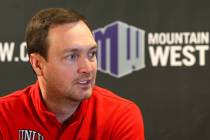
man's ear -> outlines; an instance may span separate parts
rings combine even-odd
[[[37,53],[33,53],[31,54],[30,55],[29,60],[31,64],[33,69],[35,72],[37,76],[42,76],[43,74],[44,62],[45,64],[44,59],[44,58],[38,54]]]

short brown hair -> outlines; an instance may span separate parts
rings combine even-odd
[[[50,9],[45,9],[40,11],[35,15],[32,18],[29,22],[26,28],[25,37],[25,38],[27,45],[27,51],[29,56],[29,58],[31,53],[37,53],[44,57],[47,61],[48,50],[49,46],[48,45],[47,38],[49,29],[53,26],[60,25],[67,23],[71,23],[76,22],[81,20],[86,23],[90,30],[92,30],[91,29],[85,17],[78,13],[77,11],[73,10],[69,10],[61,8],[48,8]]]

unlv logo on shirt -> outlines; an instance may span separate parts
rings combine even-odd
[[[18,130],[19,136],[19,140],[44,140],[44,136],[42,135],[38,132],[31,130]]]

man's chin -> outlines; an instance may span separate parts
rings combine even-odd
[[[75,100],[80,102],[91,97],[92,95],[92,88],[85,91],[83,89],[82,91],[78,91],[76,97],[75,95]]]
[[[87,99],[91,97],[92,95],[92,88],[87,89],[89,90],[83,91],[83,92],[81,96],[83,96],[83,99]]]

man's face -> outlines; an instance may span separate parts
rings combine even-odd
[[[49,45],[47,61],[46,60],[44,64],[43,77],[45,81],[46,85],[46,93],[50,96],[56,98],[64,98],[69,99],[75,101],[80,101],[87,98],[91,96],[93,87],[95,83],[96,73],[97,70],[96,53],[97,46],[91,32],[85,23],[81,21],[78,22],[60,25],[50,28],[48,35],[48,45]]]

